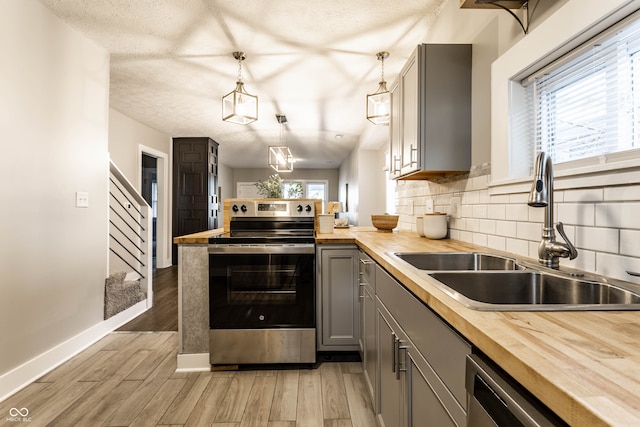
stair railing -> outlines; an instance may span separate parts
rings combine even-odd
[[[147,294],[147,308],[151,308],[153,300],[152,277],[153,272],[152,257],[153,246],[152,209],[142,196],[124,175],[111,159],[110,161],[109,204],[109,272],[122,271],[133,273],[139,277],[141,289],[146,290]]]

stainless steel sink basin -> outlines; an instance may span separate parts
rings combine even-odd
[[[513,259],[492,254],[473,252],[445,252],[441,253],[433,252],[405,252],[393,254],[404,261],[421,270],[438,271],[451,270],[449,271],[464,270],[469,270],[473,271],[484,270],[514,270],[522,268]]]
[[[428,274],[442,284],[441,289],[468,307],[477,310],[506,311],[554,311],[577,310],[640,310],[640,294],[605,282],[590,281],[546,272],[525,270],[527,271],[497,272],[436,272]]]

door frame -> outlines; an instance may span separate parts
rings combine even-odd
[[[169,227],[170,221],[170,216],[169,177],[170,173],[169,169],[170,161],[168,154],[147,146],[140,144],[138,145],[137,176],[137,187],[141,192],[142,186],[142,158],[143,154],[153,157],[157,159],[158,204],[156,226],[156,264],[157,268],[164,268],[172,265],[171,254],[171,235]]]

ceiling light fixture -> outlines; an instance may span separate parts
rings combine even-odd
[[[245,90],[242,78],[242,61],[246,59],[245,53],[235,51],[232,56],[238,61],[238,72],[236,84],[236,88],[231,92],[222,98],[223,121],[245,125],[257,120],[258,112],[258,100],[257,96],[248,94]]]
[[[385,51],[376,54],[377,59],[381,62],[381,67],[382,71],[378,89],[375,93],[367,95],[367,119],[377,125],[389,125],[390,115],[390,94],[387,88],[384,78],[384,60],[389,57],[389,53]]]
[[[284,145],[284,126],[287,121],[285,114],[276,114],[276,118],[280,126],[280,146],[270,146],[268,154],[269,164],[272,168],[278,172],[292,172],[294,159],[290,150],[289,147]]]

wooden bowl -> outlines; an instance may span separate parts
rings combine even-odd
[[[385,232],[391,232],[397,225],[399,217],[398,215],[371,215],[372,224],[380,231]]]

